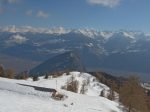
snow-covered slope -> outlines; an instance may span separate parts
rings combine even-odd
[[[26,80],[16,80],[10,79],[0,78],[0,106],[1,112],[28,112],[26,111],[35,112],[99,112],[97,111],[106,112],[123,112],[119,109],[119,105],[117,102],[111,101],[106,98],[102,97],[99,96],[99,92],[104,89],[106,93],[109,92],[109,87],[96,81],[95,77],[92,76],[86,73],[75,72],[71,72],[70,75],[63,74],[62,76],[57,78],[53,78],[49,77],[49,79],[43,79],[43,77],[40,77],[40,80],[34,82],[30,79]],[[61,89],[61,87],[65,85],[67,82],[73,75],[75,78],[79,83],[79,88],[81,87],[83,80],[84,82],[88,81],[89,83],[87,86],[87,90],[85,94],[74,93]],[[36,90],[32,87],[20,85],[21,84],[26,84],[39,87],[43,87],[55,89],[61,93],[66,94],[64,95],[68,96],[67,98],[61,101],[57,101],[51,98],[51,93]]]

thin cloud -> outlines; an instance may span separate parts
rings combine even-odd
[[[21,0],[0,0],[0,4],[2,5],[7,4],[12,4],[17,3]]]
[[[37,17],[42,18],[48,18],[49,16],[49,14],[40,10],[40,11],[37,12]]]
[[[20,2],[22,0],[0,0],[0,14],[4,13],[4,9],[6,11],[7,10],[6,6],[10,4],[16,4]]]
[[[16,3],[20,0],[4,0],[9,2],[8,3],[12,4],[10,3]]]
[[[26,11],[25,14],[28,16],[36,17],[40,18],[44,18],[44,19],[49,17],[49,14],[41,10],[37,11],[31,9],[31,10]]]
[[[33,10],[28,10],[26,13],[26,15],[31,16],[33,15]]]
[[[117,4],[118,6],[121,1],[122,0],[87,0],[88,3],[94,5],[99,5],[112,8],[113,7],[117,6]]]

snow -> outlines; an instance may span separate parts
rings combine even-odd
[[[135,38],[132,33],[128,32],[123,32],[124,36],[128,37],[132,39],[136,39]]]
[[[99,97],[100,91],[104,89],[106,93],[109,93],[109,89],[110,88],[105,85],[98,82],[95,77],[92,76],[86,73],[74,72],[70,72],[70,75],[66,75],[66,73],[59,77],[55,78],[44,79],[42,76],[39,81],[34,81],[30,78],[27,80],[18,80],[12,79],[0,78],[0,112],[28,112],[26,111],[33,112],[100,112],[98,111],[107,112],[113,112],[111,111],[118,112],[122,112],[119,108],[119,103],[114,101],[111,101],[104,97]],[[25,84],[34,86],[50,88],[55,89],[59,92],[64,94],[69,97],[61,101],[57,101],[51,98],[51,93],[47,92],[41,91],[36,90],[32,87],[20,85],[18,84]],[[67,81],[73,76],[79,83],[79,88],[78,93],[75,93],[71,92],[61,89],[62,86],[66,85]],[[84,82],[88,81],[89,82],[87,85],[87,90],[85,94],[78,94],[80,93],[80,89],[84,80]]]
[[[18,34],[22,33],[20,34],[25,34],[29,32],[34,34],[37,33],[52,35],[57,35],[59,37],[58,35],[62,35],[67,34],[72,32],[74,33],[83,35],[92,39],[97,39],[102,41],[106,41],[106,43],[109,39],[114,37],[115,34],[117,37],[121,37],[124,36],[125,38],[130,40],[131,44],[137,42],[139,40],[144,38],[147,42],[148,41],[150,40],[150,34],[146,33],[143,33],[139,31],[130,31],[126,30],[112,31],[103,31],[90,28],[74,29],[67,29],[63,27],[59,26],[61,27],[56,27],[46,28],[38,27],[26,26],[22,26],[18,27],[18,26],[13,25],[11,26],[6,26],[0,27],[0,32],[8,32],[14,34],[18,33]],[[38,46],[40,44],[34,44]],[[26,39],[25,37],[25,39],[24,42]]]
[[[16,44],[14,43],[18,44],[22,44],[25,43],[28,39],[25,37],[18,34],[17,35],[13,35],[9,38],[10,39],[6,41],[6,44]]]
[[[28,96],[14,93],[7,91],[1,91],[0,89],[0,106],[1,110],[0,111],[3,112],[47,112],[52,111],[51,102],[50,102],[47,100],[42,100],[42,99],[31,96]]]
[[[150,83],[142,83],[141,86],[146,89],[149,90],[150,90]]]
[[[108,32],[102,31],[101,30],[100,35],[106,39],[108,39],[113,36],[113,33],[112,32]]]

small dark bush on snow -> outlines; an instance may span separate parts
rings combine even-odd
[[[33,76],[33,81],[38,81],[39,80],[38,76]]]

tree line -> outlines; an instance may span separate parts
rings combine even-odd
[[[99,81],[100,82],[110,87],[110,93],[108,97],[108,99],[113,100],[115,100],[115,96],[114,92],[120,93],[119,94],[119,99],[120,103],[124,105],[127,112],[150,112],[150,98],[149,94],[147,90],[141,86],[141,83],[140,78],[135,75],[131,76],[127,77],[129,78],[120,77],[116,78],[106,73],[98,72],[93,73],[93,74]],[[100,96],[104,96],[102,91],[100,94]]]
[[[17,75],[13,69],[4,69],[4,68],[1,64],[0,66],[0,77],[8,78],[12,79],[16,78],[14,79],[26,79],[30,76],[29,75],[27,71],[22,72],[18,74]]]
[[[0,77],[11,78],[12,80],[15,76],[15,73],[13,69],[6,69],[5,71],[2,65],[0,65]]]
[[[127,80],[128,81],[126,81],[121,85],[119,89],[120,99],[119,98],[120,102],[122,102],[127,108],[128,112],[150,112],[150,106],[149,108],[150,102],[150,101],[145,89],[142,87],[140,81],[138,77],[134,76],[130,76]]]

